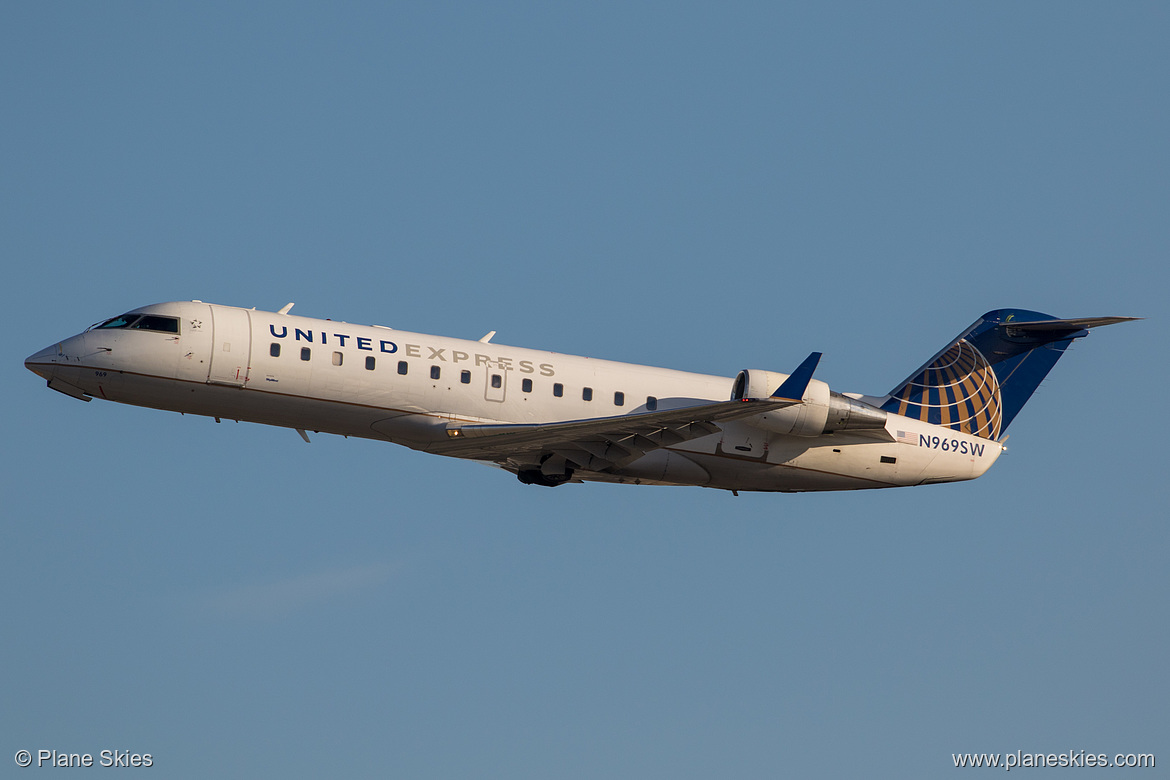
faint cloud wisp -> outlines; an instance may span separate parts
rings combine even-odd
[[[353,596],[386,583],[395,572],[397,567],[389,564],[373,564],[334,568],[280,579],[224,589],[196,600],[197,611],[207,616],[226,618],[271,620],[282,618],[297,611],[317,607],[329,602]]]

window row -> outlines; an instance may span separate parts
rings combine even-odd
[[[493,389],[501,389],[503,385],[503,376],[498,373],[491,373],[490,384]],[[532,378],[524,377],[521,382],[521,390],[524,394],[533,392],[534,386]],[[465,369],[460,371],[460,383],[469,385],[472,380],[472,371]],[[397,362],[397,374],[407,376],[409,369],[409,362],[402,360]],[[625,405],[625,394],[620,391],[614,391],[613,404],[620,407]],[[649,396],[645,399],[647,411],[656,411],[658,403],[657,397]],[[332,354],[332,365],[343,366],[344,353],[335,350]],[[430,379],[435,380],[441,379],[441,365],[430,365]],[[564,397],[564,384],[555,382],[552,386],[553,397]],[[365,356],[365,370],[375,371],[377,359],[373,356]],[[281,353],[281,345],[278,341],[270,344],[270,357],[279,357]],[[592,387],[582,387],[582,401],[592,401],[594,392]],[[300,359],[307,362],[311,359],[311,347],[302,347],[300,351]]]
[[[613,402],[615,406],[625,406],[625,393],[620,391],[615,391],[613,397]],[[582,387],[582,400],[587,401],[592,401],[594,394],[593,388],[589,387]],[[552,388],[554,397],[564,397],[564,385],[561,383],[554,383]],[[649,411],[655,411],[657,408],[657,398],[649,395],[646,399],[646,406]],[[531,379],[526,378],[522,380],[522,391],[527,393],[532,391],[533,384]]]

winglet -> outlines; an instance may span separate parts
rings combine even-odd
[[[818,352],[812,352],[797,368],[772,395],[772,398],[791,400],[802,403],[805,392],[822,355]]]
[[[280,309],[277,313],[283,315],[288,314],[288,313],[294,305],[294,302],[290,302]]]

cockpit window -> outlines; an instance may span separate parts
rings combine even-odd
[[[143,315],[128,313],[108,320],[98,325],[93,329],[133,329],[178,334],[179,330],[179,318],[153,315]]]
[[[126,328],[139,319],[140,315],[134,314],[125,314],[110,319],[96,326],[95,329],[113,329]]]
[[[152,315],[144,315],[130,326],[128,326],[132,329],[146,330],[169,333],[179,333],[179,323],[178,318]]]

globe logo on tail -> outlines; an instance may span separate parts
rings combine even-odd
[[[998,379],[985,357],[972,344],[961,338],[908,381],[891,399],[898,403],[897,414],[995,441],[999,437],[1002,417],[1002,399]]]

